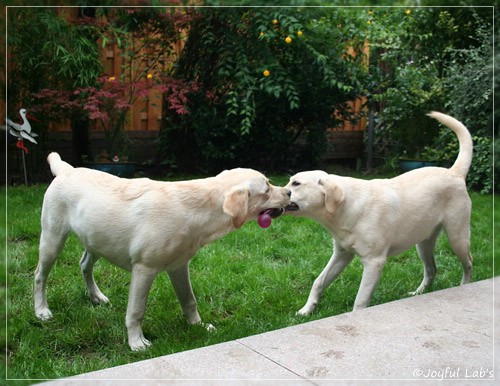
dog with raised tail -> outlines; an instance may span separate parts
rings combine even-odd
[[[420,294],[431,285],[436,274],[434,251],[437,238],[443,229],[446,233],[452,250],[458,256],[463,268],[462,285],[471,281],[473,259],[470,253],[470,226],[471,202],[466,187],[466,177],[472,161],[473,145],[471,135],[465,126],[455,118],[438,112],[427,114],[455,132],[459,142],[460,148],[458,156],[451,168],[427,167],[411,171],[391,179],[366,180],[330,175],[323,171],[302,172],[292,176],[286,188],[290,190],[292,203],[286,208],[289,214],[309,217],[320,223],[332,234],[334,241],[334,250],[329,262],[314,282],[307,301],[303,308],[297,312],[301,315],[308,315],[315,309],[323,292],[352,260],[357,253],[363,266],[363,274],[354,305],[354,310],[367,307],[378,282],[387,257],[397,255],[415,245],[424,268],[423,281],[412,294]]]
[[[290,203],[290,192],[286,189],[273,186],[263,174],[251,169],[235,169],[224,171],[215,177],[188,181],[172,182],[153,181],[146,178],[134,179],[119,178],[106,173],[85,168],[75,168],[63,161],[57,153],[52,153],[47,158],[55,178],[45,193],[41,218],[42,229],[40,241],[38,265],[35,272],[34,303],[36,317],[43,320],[51,318],[52,314],[48,306],[46,292],[47,277],[70,232],[75,233],[86,248],[80,263],[91,301],[98,303],[108,303],[108,299],[100,290],[94,280],[93,267],[99,257],[104,257],[114,264],[132,273],[126,317],[129,347],[133,350],[142,350],[151,344],[143,335],[142,324],[148,295],[154,279],[160,272],[167,272],[184,314],[190,324],[200,324],[201,320],[191,285],[188,266],[191,259],[201,247],[240,227],[249,220],[277,217],[284,212],[284,207]]]

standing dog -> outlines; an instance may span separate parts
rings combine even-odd
[[[322,293],[352,260],[355,254],[359,254],[363,267],[362,279],[354,304],[354,309],[360,309],[368,306],[387,258],[401,253],[415,245],[424,267],[424,277],[419,287],[412,294],[421,294],[432,282],[436,273],[434,250],[440,230],[445,229],[451,247],[462,263],[463,271],[462,284],[469,283],[471,276],[473,259],[470,253],[470,224],[471,202],[467,192],[465,180],[472,160],[473,145],[470,133],[461,122],[445,114],[433,112],[428,114],[455,132],[461,146],[458,157],[450,169],[430,167],[415,170],[391,179],[364,180],[330,175],[322,171],[312,171],[299,173],[293,176],[286,187],[292,191],[292,204],[286,208],[300,216],[307,216],[317,221],[333,234],[334,242],[334,252],[329,262],[312,286],[307,302],[297,313],[306,316],[314,310]]]
[[[184,314],[191,325],[201,323],[190,281],[188,266],[190,260],[201,247],[265,213],[274,217],[279,216],[290,202],[288,189],[273,187],[261,173],[250,169],[235,169],[223,172],[215,177],[183,182],[159,182],[146,179],[122,179],[106,173],[84,168],[75,168],[63,161],[57,153],[51,153],[48,158],[51,170],[55,178],[45,193],[41,217],[42,229],[39,252],[39,261],[35,274],[34,300],[36,317],[43,320],[51,318],[52,314],[48,307],[45,288],[47,277],[70,231],[76,234],[86,249],[80,263],[90,298],[94,302],[108,303],[108,299],[98,288],[93,277],[93,266],[100,256],[132,273],[126,317],[129,347],[133,350],[142,350],[151,344],[144,337],[141,326],[145,310],[147,297],[154,279],[159,272],[167,271]]]

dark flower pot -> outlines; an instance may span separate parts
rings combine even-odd
[[[425,160],[411,159],[400,159],[399,162],[400,171],[403,172],[407,172],[416,169],[424,167],[434,166],[438,166],[437,162]]]
[[[105,172],[119,177],[128,178],[132,178],[136,171],[136,164],[131,162],[90,162],[85,164],[86,167],[97,170]]]

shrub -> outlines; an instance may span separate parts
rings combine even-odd
[[[473,160],[468,175],[467,180],[468,186],[472,189],[477,190],[484,194],[491,192],[493,188],[492,151],[493,145],[492,138],[487,136],[473,135],[472,137],[474,145]],[[454,163],[459,151],[459,143],[454,133],[447,128],[441,130],[436,138],[435,143],[425,149],[422,153],[422,158],[437,161],[442,167],[449,167]]]
[[[434,47],[435,43],[430,41],[435,37],[429,29],[430,21],[435,17],[435,13],[426,9],[413,9],[396,8],[392,10],[376,10],[366,17],[372,20],[369,37],[372,49],[370,64],[370,71],[376,80],[370,88],[373,99],[373,109],[377,112],[380,129],[377,134],[381,143],[392,142],[395,147],[394,152],[413,158],[427,145],[431,145],[436,134],[435,125],[425,114],[443,104],[443,98],[439,74],[440,64],[439,56],[429,47]],[[435,26],[437,33],[439,28]]]
[[[180,31],[187,26],[190,16],[188,12],[181,13],[175,10],[143,9],[144,10],[102,9],[93,17],[82,17],[70,22],[55,14],[53,10],[43,11],[39,16],[28,13],[24,16],[39,23],[49,23],[52,29],[57,30],[52,24],[59,26],[59,33],[46,35],[39,44],[44,47],[52,47],[55,52],[67,53],[68,58],[63,54],[55,55],[58,68],[48,67],[49,74],[42,89],[31,88],[28,94],[31,98],[29,102],[30,110],[44,116],[44,121],[60,122],[69,118],[95,122],[94,126],[103,129],[105,140],[105,153],[110,157],[118,154],[123,160],[128,157],[130,140],[124,130],[129,117],[129,111],[137,100],[149,100],[152,104],[156,103],[152,96],[164,95],[165,109],[170,109],[176,114],[186,114],[187,94],[197,88],[195,83],[186,84],[169,76],[168,72],[171,68],[174,49],[173,43],[178,41],[181,36]],[[118,77],[103,74],[97,43],[97,37],[103,46],[111,46],[115,45],[119,48],[121,68]],[[14,46],[16,50],[23,46],[18,41],[22,31],[15,30],[13,34]],[[73,51],[69,51],[65,48],[68,38],[65,33],[77,42],[76,47],[70,46]],[[89,147],[82,155],[87,159],[93,158]],[[94,156],[104,149],[95,149]],[[54,72],[61,76],[57,78],[51,76]],[[73,131],[77,130],[73,121]],[[43,55],[51,54],[50,50]],[[89,50],[93,56],[83,49]]]
[[[468,177],[468,185],[485,193],[491,191],[493,183],[492,170],[492,27],[491,10],[465,8],[449,9],[428,8],[413,11],[398,23],[394,13],[387,13],[378,17],[384,21],[383,26],[373,31],[370,37],[375,43],[370,68],[377,80],[373,92],[374,108],[378,113],[379,130],[377,134],[379,143],[392,143],[400,154],[405,151],[411,154],[439,161],[448,166],[452,164],[458,152],[458,143],[452,132],[446,129],[439,131],[435,122],[424,115],[431,110],[441,110],[461,120],[469,129],[475,142],[473,162]]]
[[[356,25],[356,20],[343,11],[328,9],[255,9],[202,9],[191,25],[189,36],[176,70],[176,76],[185,81],[196,80],[200,86],[199,92],[191,98],[190,114],[182,116],[166,113],[161,138],[164,158],[183,167],[210,171],[233,166],[254,166],[262,168],[287,170],[299,164],[303,167],[313,166],[317,162],[325,148],[325,129],[337,125],[332,112],[337,112],[340,119],[350,116],[344,104],[361,93],[362,78],[366,75],[362,55],[347,55],[347,48],[352,46],[357,53],[364,45],[363,30]]]
[[[95,85],[98,77],[102,72],[102,67],[94,29],[90,25],[73,23],[56,14],[53,8],[34,7],[11,7],[8,12],[9,19],[7,41],[9,47],[7,87],[8,116],[16,121],[18,109],[22,107],[31,112],[33,105],[33,99],[32,94],[48,88],[67,90],[77,87],[89,87]],[[39,145],[30,148],[30,156],[26,158],[29,171],[39,171],[41,167],[46,169],[44,160],[48,151],[45,147],[46,129],[48,122],[47,117],[42,110],[36,116],[43,124],[32,122],[33,130],[40,135]]]
[[[468,178],[469,184],[472,188],[478,189],[485,193],[491,192],[493,188],[493,160],[492,156],[493,120],[493,101],[492,84],[493,66],[492,36],[487,26],[479,24],[476,34],[477,45],[465,49],[451,51],[452,60],[445,72],[444,88],[449,98],[446,108],[449,113],[462,121],[473,135],[473,139],[475,144],[473,160]]]

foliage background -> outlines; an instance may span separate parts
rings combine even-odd
[[[382,21],[378,31],[370,35],[374,48],[371,64],[377,85],[371,90],[378,121],[377,140],[383,145],[381,150],[387,159],[393,157],[424,158],[439,162],[444,166],[449,166],[454,160],[458,151],[458,144],[453,133],[446,128],[439,130],[437,124],[425,116],[428,111],[435,110],[447,112],[463,122],[473,134],[475,144],[473,165],[469,174],[469,186],[486,192],[491,191],[493,186],[492,155],[493,120],[493,8],[432,8],[408,9],[404,18],[398,25],[394,19],[395,13],[375,14],[374,21],[380,17]]]
[[[249,166],[264,170],[290,171],[321,167],[327,144],[324,129],[337,127],[339,120],[355,119],[346,108],[347,101],[366,96],[368,109],[375,117],[375,154],[389,171],[395,172],[396,160],[402,156],[431,156],[445,165],[455,158],[457,142],[424,115],[429,109],[448,112],[465,122],[475,137],[477,145],[474,165],[470,175],[470,186],[488,193],[492,188],[492,107],[493,7],[426,7],[426,5],[456,5],[453,1],[421,2],[422,7],[413,7],[411,2],[396,2],[397,7],[384,7],[386,2],[356,1],[357,7],[346,7],[344,0],[321,3],[337,7],[302,8],[301,5],[319,5],[313,1],[285,2],[296,7],[207,8],[191,9],[195,16],[186,21],[190,32],[186,46],[171,75],[177,80],[197,85],[183,96],[187,114],[164,107],[163,126],[159,136],[160,152],[151,159],[166,170],[212,173],[231,166]],[[96,38],[100,31],[91,25],[67,23],[40,9],[35,12],[28,9],[26,18],[18,19],[9,33],[9,46],[17,58],[9,69],[9,115],[15,115],[19,105],[34,107],[33,93],[45,87],[70,91],[81,85],[94,86],[102,71],[96,59]],[[162,22],[162,8],[148,8],[134,13],[122,12],[121,17],[111,20],[109,30],[119,37],[137,33],[145,19],[158,24]],[[38,156],[33,157],[33,169],[44,165],[43,127],[37,126],[42,138]],[[145,33],[141,39],[155,41],[166,51],[173,40]],[[88,116],[74,116],[73,129],[75,136],[82,131]],[[248,2],[207,2],[207,5],[248,5]],[[460,5],[491,5],[487,2],[461,1]],[[369,62],[362,51],[365,42],[370,46]],[[350,46],[354,55],[346,54]],[[30,42],[37,35],[37,44]]]

